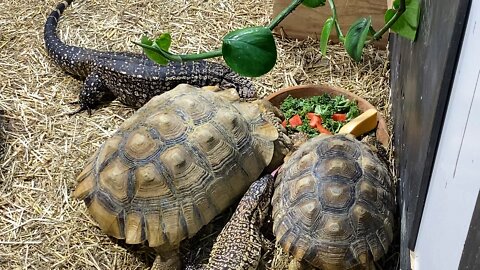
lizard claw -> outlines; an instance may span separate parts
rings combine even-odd
[[[92,111],[91,108],[85,105],[81,105],[80,108],[72,112],[68,113],[69,116],[72,116],[81,112],[85,110],[87,110],[88,115],[90,116],[92,115]],[[78,104],[79,104],[78,100],[77,103]]]

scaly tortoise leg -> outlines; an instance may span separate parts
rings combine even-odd
[[[313,267],[307,263],[302,261],[298,261],[297,259],[292,259],[289,264],[288,269],[289,270],[309,270],[313,269]]]
[[[156,258],[151,268],[151,270],[181,270],[182,268],[182,264],[180,259],[179,250],[178,248],[167,251],[168,248],[160,247],[155,248],[157,254]]]

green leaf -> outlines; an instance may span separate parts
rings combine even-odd
[[[272,69],[276,62],[277,54],[275,42],[272,32],[267,27],[251,27],[237,30],[230,32],[223,38],[222,53],[225,61],[230,68],[242,76],[251,77],[257,77],[265,74]]]
[[[325,0],[305,0],[301,3],[304,5],[311,8],[315,8],[317,7],[324,6],[325,4]]]
[[[361,60],[363,48],[364,48],[365,42],[369,32],[371,24],[371,17],[367,18],[361,18],[351,25],[346,36],[345,45],[346,50],[349,55],[357,62]]]
[[[171,43],[171,35],[168,33],[162,33],[155,41],[155,46],[165,51],[168,51],[170,47]]]
[[[145,48],[143,48],[143,50],[146,56],[153,61],[161,65],[165,65],[168,64],[168,60],[163,56],[159,53],[153,50]],[[160,44],[159,46],[157,43],[158,38],[155,42],[151,40],[146,36],[141,37],[141,44],[157,47],[161,46],[165,46],[164,41],[159,42]]]
[[[418,0],[406,0],[406,9],[405,11],[390,28],[392,31],[410,40],[414,41],[416,37],[420,16],[420,4]],[[398,0],[394,2],[394,7],[397,9],[389,9],[385,14],[385,22],[387,23],[395,14],[399,6],[395,4]]]
[[[393,3],[393,8],[395,9],[399,9],[400,4],[400,0],[395,0]]]
[[[322,55],[326,56],[327,45],[330,35],[334,22],[334,21],[333,17],[329,17],[326,21],[323,27],[320,40],[320,47]]]

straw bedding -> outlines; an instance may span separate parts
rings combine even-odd
[[[0,269],[145,269],[151,264],[154,255],[150,250],[137,246],[128,246],[104,235],[89,216],[83,203],[72,199],[70,195],[75,186],[75,177],[81,170],[87,159],[133,110],[115,102],[98,110],[90,117],[85,113],[70,117],[65,114],[76,108],[68,103],[75,101],[82,85],[50,62],[43,49],[43,25],[47,16],[58,0],[14,1],[3,1],[0,10],[0,111],[3,115],[0,127],[0,136],[4,141],[4,154],[0,161]],[[86,0],[75,2],[65,13],[59,26],[60,36],[66,43],[97,49],[139,51],[130,41],[137,40],[145,32],[154,37],[162,32],[171,32],[174,40],[173,51],[180,53],[194,53],[216,48],[220,43],[222,36],[230,30],[245,26],[264,25],[270,20],[272,0],[223,1],[183,0],[160,1],[128,0]],[[278,38],[279,59],[274,71],[253,80],[262,96],[285,86],[322,83],[344,88],[362,96],[375,105],[388,117],[389,111],[388,62],[386,52],[368,48],[362,64],[352,63],[341,47],[332,46],[328,57],[321,58],[316,40],[297,41]],[[193,243],[187,243],[182,250],[187,261],[201,261],[209,247],[200,248]],[[213,224],[197,239],[211,239],[221,226]],[[267,264],[276,269],[282,268],[282,256],[267,260]]]

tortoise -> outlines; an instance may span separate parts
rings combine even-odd
[[[305,269],[315,267],[328,270],[347,269],[365,269],[387,252],[393,237],[393,229],[395,205],[395,199],[392,179],[387,166],[366,143],[359,141],[351,134],[338,134],[336,135],[321,135],[310,139],[299,147],[282,166],[276,180],[272,204],[273,231],[277,242],[286,252],[292,254],[294,258],[290,263],[289,269]]]
[[[146,242],[157,251],[158,255],[154,263],[154,269],[180,269],[179,246],[181,241],[192,236],[240,197],[265,169],[278,166],[289,149],[289,141],[273,106],[266,101],[242,102],[234,89],[215,91],[208,87],[201,89],[183,83],[170,91],[152,99],[125,121],[111,137],[107,139],[87,163],[84,169],[77,177],[78,184],[73,194],[76,198],[84,200],[91,215],[105,233],[119,239],[125,239],[126,244],[137,244]]]

